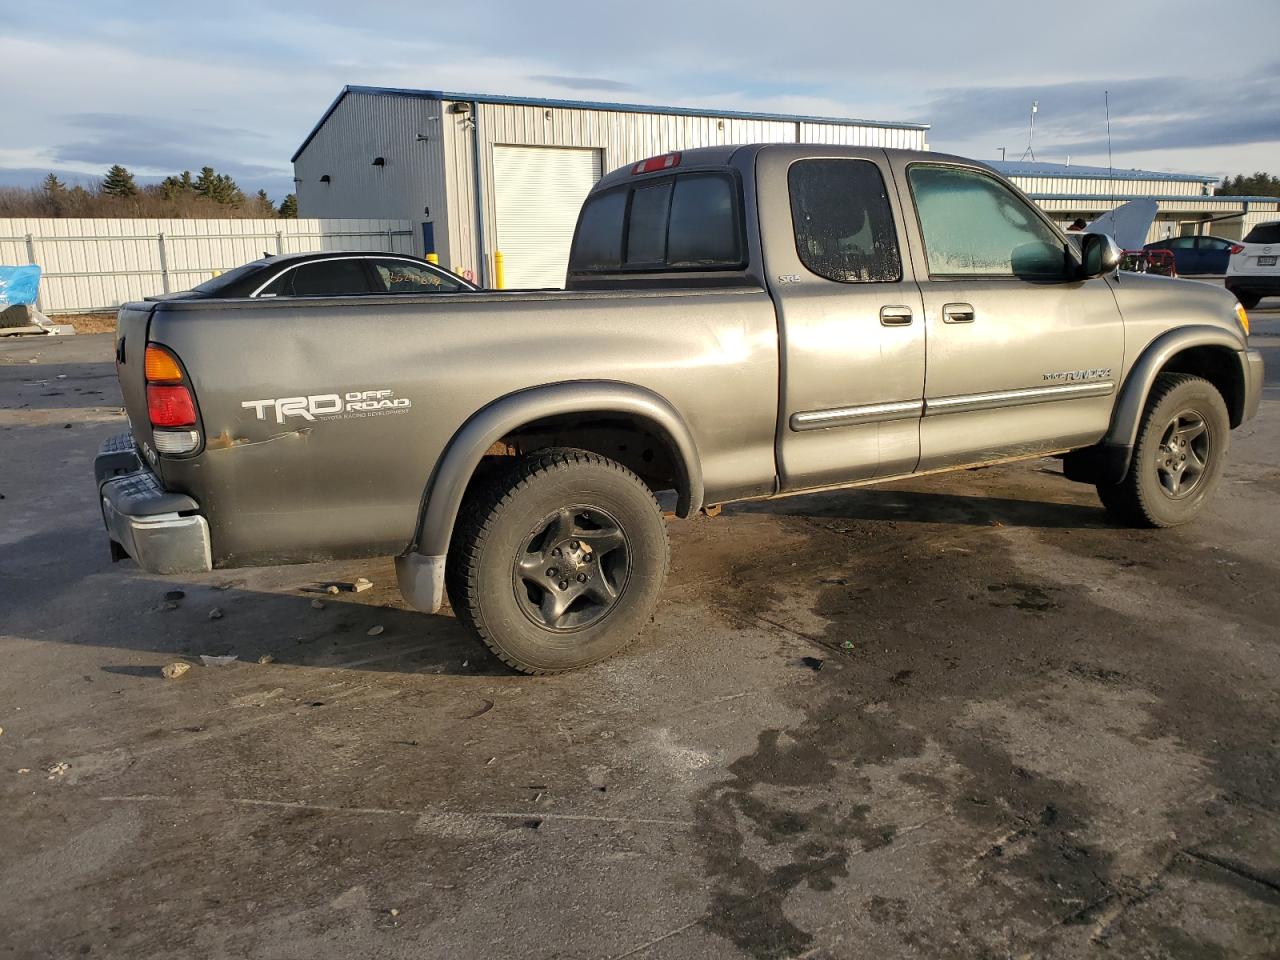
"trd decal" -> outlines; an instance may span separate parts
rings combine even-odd
[[[394,391],[384,389],[359,391],[245,401],[241,403],[242,408],[254,410],[258,420],[265,420],[271,415],[277,424],[284,424],[289,417],[300,417],[308,421],[362,418],[400,412],[413,406],[408,397],[394,397]]]

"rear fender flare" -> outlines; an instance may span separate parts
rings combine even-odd
[[[678,515],[689,516],[702,506],[704,491],[700,461],[691,432],[678,411],[661,396],[637,385],[611,381],[578,381],[531,388],[502,397],[480,410],[465,422],[448,444],[425,491],[417,539],[410,551],[430,557],[447,554],[456,518],[469,482],[482,457],[498,440],[524,425],[551,416],[570,414],[623,414],[644,420],[667,439],[677,468]]]

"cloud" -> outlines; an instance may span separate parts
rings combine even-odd
[[[1109,93],[1111,116],[1111,145],[1113,150],[1138,151],[1263,143],[1280,139],[1280,114],[1268,107],[1280,82],[1279,62],[1234,74],[1230,84],[1206,84],[1202,75],[1153,76],[1109,81],[1086,81],[1000,86],[976,86],[951,90],[930,100],[920,113],[931,118],[939,135],[956,134],[972,137],[986,133],[1026,129],[1033,99],[1039,103],[1036,125],[1037,149],[1049,153],[1099,153],[1107,150],[1106,98]]]
[[[639,89],[633,85],[628,83],[600,78],[586,77],[565,76],[550,74],[534,75],[528,79],[574,90],[585,91],[596,90],[622,92],[632,92]]]

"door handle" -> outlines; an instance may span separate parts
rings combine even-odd
[[[886,305],[880,309],[880,323],[885,326],[903,326],[910,325],[913,321],[913,312],[909,306],[901,305]]]
[[[943,323],[972,323],[975,319],[975,312],[973,306],[968,303],[946,303],[942,309]]]

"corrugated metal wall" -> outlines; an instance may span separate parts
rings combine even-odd
[[[1155,196],[1160,195],[1197,197],[1204,194],[1203,185],[1195,181],[1161,180],[1157,179],[1145,180],[1011,176],[1010,181],[1029,194],[1115,195],[1120,196]]]
[[[496,223],[493,183],[493,147],[503,145],[594,148],[603,152],[603,168],[606,172],[641,159],[671,151],[723,144],[765,142],[811,142],[927,149],[926,130],[865,125],[827,124],[778,120],[757,120],[710,115],[696,116],[505,104],[478,104],[474,120],[470,113],[453,113],[448,102],[442,115],[446,164],[445,178],[451,241],[449,266],[465,275],[491,279],[490,263],[478,264],[475,252],[482,246],[488,259],[495,249]],[[472,168],[477,127],[483,225],[477,227]],[[477,232],[483,232],[483,244],[478,243]]]
[[[265,254],[337,249],[412,251],[412,223],[402,220],[368,219],[214,219],[0,218],[0,263],[16,266],[33,262],[41,266],[40,309],[48,314],[113,310],[123,303],[159,293],[185,290],[230,268],[259,258]]]
[[[441,103],[433,100],[347,93],[293,165],[301,217],[344,218],[364,217],[406,219],[414,223],[414,251],[423,252],[421,223],[435,222],[436,248],[444,263],[449,263],[449,230],[445,228],[446,209],[445,146],[441,128]],[[376,157],[384,158],[384,166],[373,166]],[[322,183],[320,177],[330,176],[330,183]]]
[[[1280,201],[1250,201],[1248,213],[1244,213],[1242,201],[1216,200],[1212,197],[1192,198],[1185,200],[1157,200],[1158,211],[1157,218],[1148,232],[1146,243],[1182,234],[1184,224],[1198,224],[1200,233],[1228,236],[1236,240],[1259,222],[1280,219]],[[1034,201],[1065,228],[1078,216],[1090,221],[1106,211],[1113,209],[1126,201],[1120,199],[1083,201],[1079,200],[1038,199]],[[1205,223],[1203,217],[1219,217],[1239,213],[1241,218]]]

